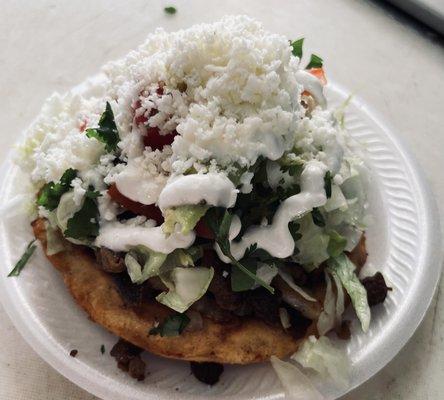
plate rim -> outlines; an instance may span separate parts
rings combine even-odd
[[[413,187],[418,188],[418,202],[422,207],[421,212],[428,240],[426,247],[424,265],[433,266],[434,274],[424,277],[418,282],[429,291],[422,291],[423,298],[420,309],[410,313],[409,328],[400,335],[385,356],[377,359],[360,379],[350,385],[346,390],[339,393],[342,396],[358,387],[371,378],[389,363],[409,341],[426,315],[438,286],[442,269],[443,251],[441,240],[442,235],[438,205],[430,185],[420,165],[402,137],[396,135],[396,129],[372,107],[358,95],[353,95],[352,103],[362,110],[366,117],[370,118],[396,150],[398,155],[402,156],[404,164],[409,167],[414,178]],[[1,290],[0,295],[0,300],[6,313],[20,334],[35,352],[53,368],[69,380],[90,393],[103,399],[117,400],[121,398],[107,387],[107,383],[95,368],[89,367],[87,373],[81,373],[71,366],[76,364],[66,362],[66,357],[58,356],[61,352],[56,350],[53,344],[44,340],[26,324],[26,312],[17,306],[6,290]],[[11,149],[8,154],[0,169],[0,183],[5,180],[12,165],[13,156],[15,151]],[[351,92],[341,85],[334,82],[329,84],[329,90],[335,91],[346,97]],[[159,399],[168,393],[165,389],[156,387],[156,391],[162,391],[161,395],[146,390],[146,400]],[[86,80],[71,90],[78,90],[86,86],[95,76]],[[2,274],[0,281],[0,285],[2,289],[9,281]],[[266,397],[269,399],[282,398],[282,393]],[[192,395],[181,393],[182,398],[192,398]],[[93,376],[100,377],[101,383],[98,385]],[[225,398],[234,398],[234,396],[219,396]],[[19,141],[22,137],[25,131],[20,134]],[[108,382],[114,380],[107,377]],[[1,252],[5,251],[2,245]],[[28,311],[29,316],[32,312]]]

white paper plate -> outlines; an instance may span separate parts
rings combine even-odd
[[[190,375],[188,363],[166,360],[150,355],[146,357],[149,374],[144,382],[138,383],[116,368],[114,360],[100,352],[100,346],[104,344],[108,352],[117,339],[99,326],[88,320],[69,295],[60,276],[44,257],[40,249],[19,278],[6,278],[7,273],[32,237],[30,227],[21,207],[25,178],[10,160],[5,163],[1,172],[1,193],[0,246],[2,262],[0,268],[0,299],[16,327],[36,352],[58,371],[83,388],[106,400],[189,399],[193,398],[274,399],[285,398],[282,389],[269,364],[246,366],[227,366],[218,385],[209,387],[198,382]],[[328,399],[335,399],[367,380],[391,360],[412,335],[423,317],[431,300],[440,275],[441,245],[438,213],[429,188],[415,161],[391,130],[359,99],[354,97],[346,113],[346,124],[350,133],[366,147],[369,165],[374,174],[369,189],[371,211],[374,216],[374,225],[367,231],[369,258],[363,273],[372,273],[376,268],[383,272],[393,290],[384,304],[373,309],[371,329],[366,335],[360,332],[358,325],[354,323],[352,340],[344,345],[353,363],[353,374],[350,388],[337,389],[322,381],[315,382]],[[348,95],[337,86],[329,86],[328,93],[330,104],[339,105]],[[71,358],[69,354],[71,349],[78,349],[77,358]],[[74,90],[79,91],[87,90],[88,85],[84,84]]]

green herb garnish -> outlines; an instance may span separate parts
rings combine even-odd
[[[230,242],[228,238],[229,231],[233,215],[228,210],[219,208],[212,208],[207,213],[205,217],[205,221],[207,225],[213,232],[215,236],[217,244],[218,244],[223,254],[230,259],[231,263],[257,283],[267,289],[270,293],[274,294],[274,289],[253,273],[240,262],[234,258],[234,257],[231,253],[230,246]]]
[[[300,59],[302,58],[303,52],[303,46],[304,38],[301,38],[297,40],[290,43],[290,45],[292,48],[292,54]]]
[[[164,12],[171,15],[175,14],[177,11],[177,9],[175,7],[171,6],[164,8]]]
[[[293,240],[296,241],[300,240],[302,238],[302,234],[299,232],[300,226],[300,224],[293,221],[288,224],[288,227],[292,236]]]
[[[105,144],[106,151],[111,152],[117,150],[117,145],[120,139],[115,121],[113,112],[111,106],[109,102],[107,102],[105,112],[101,116],[98,128],[88,128],[86,131],[86,136],[90,138],[94,138],[101,142]]]
[[[332,191],[332,176],[330,171],[327,171],[324,177],[324,188],[326,193],[326,197],[329,198],[331,197]]]
[[[313,208],[313,209],[311,213],[312,219],[314,224],[320,227],[325,227],[326,224],[323,216],[318,208]]]
[[[158,334],[162,337],[168,337],[179,336],[190,322],[190,320],[188,316],[184,314],[177,313],[167,317],[165,320],[156,327],[151,328],[148,335],[158,335]]]
[[[8,275],[8,277],[14,277],[19,276],[21,272],[27,263],[34,252],[36,248],[36,245],[34,244],[35,240],[34,238],[27,246],[23,254],[12,270]]]
[[[243,272],[244,271],[238,268],[239,267],[232,266],[231,271],[231,287],[232,291],[237,292],[246,291],[252,289],[256,281],[248,275]],[[247,269],[253,274],[255,274],[257,269],[257,264],[254,260],[248,259],[250,260],[242,260],[242,265]]]
[[[37,204],[51,211],[57,208],[61,197],[63,194],[70,190],[70,186],[72,181],[77,175],[77,171],[70,168],[65,171],[62,176],[58,183],[50,182],[44,185],[39,194],[37,200]]]
[[[323,59],[320,57],[312,53],[309,64],[306,67],[306,69],[317,68],[321,68],[323,65]]]
[[[102,355],[105,353],[105,346],[103,343],[100,348],[100,351]]]
[[[64,236],[80,240],[93,240],[98,235],[99,229],[99,224],[98,219],[99,215],[98,208],[95,198],[99,195],[98,193],[89,189],[86,194],[82,208],[73,215],[67,222],[67,228],[64,233]]]

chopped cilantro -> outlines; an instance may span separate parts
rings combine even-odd
[[[232,291],[237,292],[245,291],[252,289],[256,281],[250,277],[250,276],[246,274],[240,269],[232,265],[231,272],[231,287]],[[255,274],[257,269],[257,262],[250,259],[248,260],[242,260],[242,265],[247,269],[253,274]]]
[[[284,172],[288,172],[290,176],[300,175],[302,171],[303,167],[303,162],[300,160],[291,158],[290,156],[286,155],[284,155],[278,162],[282,171]]]
[[[171,15],[175,14],[177,11],[177,9],[175,7],[171,6],[164,8],[164,12]]]
[[[161,323],[157,326],[150,329],[149,335],[158,335],[158,334],[162,337],[168,337],[179,336],[190,322],[190,320],[188,316],[184,314],[177,313],[169,316]]]
[[[290,43],[290,45],[292,48],[292,54],[300,59],[302,58],[303,52],[303,46],[304,38],[301,38],[297,40]]]
[[[219,208],[212,208],[207,213],[205,217],[205,221],[207,225],[213,232],[216,238],[216,241],[224,255],[230,259],[231,263],[257,283],[267,289],[269,292],[274,293],[274,289],[266,283],[238,261],[234,257],[231,253],[230,244],[228,237],[230,227],[233,215],[228,210]]]
[[[86,195],[82,208],[73,215],[67,222],[67,228],[64,233],[64,236],[81,240],[93,240],[97,236],[99,231],[98,214],[98,207],[94,199],[97,192],[91,192],[91,195]]]
[[[321,68],[323,65],[323,59],[320,57],[312,53],[309,64],[306,67],[306,69],[317,68]]]
[[[341,235],[337,232],[333,230],[328,233],[330,237],[327,249],[328,254],[332,257],[338,257],[344,250],[347,244],[347,241],[345,237]]]
[[[111,152],[117,150],[117,145],[120,139],[115,121],[113,112],[111,106],[109,102],[106,103],[106,108],[99,121],[99,128],[87,128],[86,133],[87,137],[96,139],[101,142],[105,144],[106,151]]]
[[[100,351],[102,355],[105,353],[105,346],[103,343],[100,348]]]
[[[65,171],[62,176],[58,183],[52,182],[47,183],[42,189],[39,194],[37,200],[37,204],[51,211],[57,208],[61,197],[64,193],[70,190],[70,186],[72,181],[77,175],[77,171],[70,168]]]
[[[19,276],[21,272],[27,263],[34,252],[36,248],[36,245],[34,244],[35,240],[34,238],[27,246],[24,253],[23,254],[12,270],[8,275],[8,277],[14,277]]]
[[[326,224],[324,218],[322,214],[318,208],[313,208],[311,214],[314,224],[320,227],[325,227]]]
[[[332,176],[330,171],[327,171],[324,177],[324,188],[326,193],[326,197],[329,198],[331,197],[332,191]]]
[[[299,241],[297,240],[301,239],[302,235],[300,232],[298,232],[300,228],[300,224],[297,223],[293,221],[288,224],[288,227],[294,241]]]

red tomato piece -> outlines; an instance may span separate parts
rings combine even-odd
[[[197,236],[203,238],[213,240],[215,239],[214,233],[212,231],[206,224],[203,219],[200,219],[198,223],[197,223],[195,227],[195,231]]]
[[[323,68],[322,67],[320,68],[312,68],[307,71],[321,81],[322,85],[326,85],[327,83],[327,81],[325,73]]]
[[[161,135],[159,128],[155,127],[147,127],[147,132],[143,139],[145,146],[150,146],[154,150],[158,149],[161,150],[165,145],[169,145],[173,143],[174,138],[177,134],[176,130],[169,134]]]
[[[161,212],[159,208],[153,204],[147,205],[134,201],[128,198],[121,193],[119,191],[116,185],[114,184],[109,187],[108,192],[109,196],[117,203],[136,214],[146,216],[147,218],[155,220],[159,226],[162,222],[163,224],[164,219]]]

